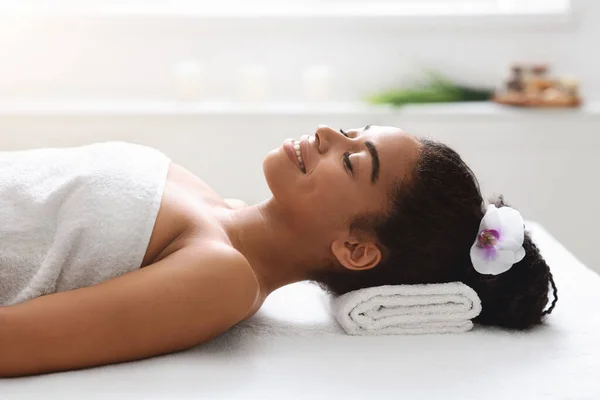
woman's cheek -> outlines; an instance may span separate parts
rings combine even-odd
[[[303,187],[304,194],[303,198],[312,204],[319,204],[323,207],[326,207],[330,210],[342,203],[345,195],[344,194],[347,188],[347,184],[343,182],[344,176],[337,174],[329,168],[323,165],[318,172],[313,174],[310,178],[310,184]]]

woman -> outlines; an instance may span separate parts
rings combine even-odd
[[[296,281],[312,280],[334,294],[377,285],[463,281],[477,291],[483,303],[478,322],[522,329],[541,322],[542,316],[553,309],[545,311],[552,274],[527,234],[524,240],[525,257],[504,274],[488,275],[475,272],[469,254],[485,209],[476,179],[458,155],[444,144],[416,138],[394,127],[372,126],[344,131],[320,126],[313,136],[304,135],[299,142],[289,139],[265,157],[262,169],[273,196],[259,204],[247,206],[238,200],[224,200],[190,171],[157,156],[155,164],[167,165],[165,185],[156,184],[154,191],[163,195],[156,215],[146,214],[154,225],[148,242],[143,244],[140,263],[75,287],[77,280],[38,297],[0,308],[0,376],[16,376],[92,366],[136,359],[182,350],[212,339],[235,324],[253,315],[273,290]],[[124,155],[110,159],[120,177],[120,169]],[[114,249],[128,238],[116,235]],[[160,168],[153,172],[161,182]],[[132,230],[131,237],[145,236]],[[118,217],[116,210],[107,224]],[[140,161],[126,166],[135,169]],[[123,148],[135,144],[117,143]],[[131,193],[119,198],[136,197]],[[500,198],[495,206],[504,206]]]

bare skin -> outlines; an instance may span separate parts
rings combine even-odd
[[[348,221],[361,213],[386,211],[388,193],[394,183],[408,178],[408,172],[418,156],[419,144],[415,138],[394,127],[372,127],[350,130],[343,134],[322,125],[313,136],[303,136],[302,152],[306,173],[286,153],[283,147],[270,151],[265,158],[262,169],[273,196],[259,204],[247,206],[240,200],[222,198],[197,176],[174,162],[170,166],[165,189],[154,229],[140,269],[94,286],[45,296],[12,307],[0,307],[0,376],[18,376],[74,369],[139,359],[186,349],[210,340],[237,323],[254,315],[271,292],[285,285],[305,279],[308,273],[334,261],[341,267],[356,270],[374,268],[382,257],[376,238],[349,230]],[[373,153],[369,146],[376,147],[380,164],[378,172],[374,173]]]
[[[219,215],[227,215],[230,211],[246,207],[246,203],[238,199],[223,199],[202,180],[185,168],[175,163],[171,163],[167,177],[167,182],[151,238],[140,268],[152,265],[179,250],[206,242],[219,242],[231,248],[231,243],[218,218]],[[260,307],[267,295],[257,293],[257,300],[248,311],[244,319],[250,318]]]

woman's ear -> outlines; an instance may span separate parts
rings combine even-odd
[[[367,240],[355,238],[346,238],[345,240],[339,239],[332,242],[331,249],[334,255],[343,266],[351,270],[366,270],[375,267],[380,261],[382,257],[382,254],[378,246],[370,240]]]

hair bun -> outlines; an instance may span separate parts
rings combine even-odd
[[[510,269],[499,275],[481,275],[471,267],[465,276],[465,283],[473,288],[478,294],[482,302],[482,312],[474,321],[484,324],[495,325],[518,329],[525,329],[541,322],[543,316],[551,313],[555,306],[558,299],[556,286],[549,268],[529,234],[525,232],[523,247],[525,251],[525,257]],[[503,195],[489,202],[499,208],[508,205],[504,203]],[[549,301],[548,294],[550,285],[552,286],[554,298],[549,308],[545,312],[544,309]]]

